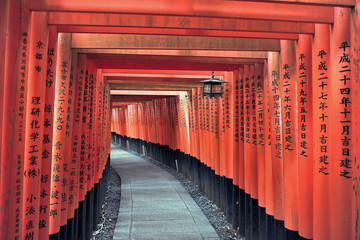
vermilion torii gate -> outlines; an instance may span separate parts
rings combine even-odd
[[[64,0],[0,0],[0,195],[0,239],[88,239],[96,225],[100,207],[103,200],[111,138],[129,148],[178,168],[195,181],[201,188],[225,213],[240,235],[254,239],[359,239],[359,176],[360,134],[359,123],[360,69],[359,16],[360,4],[359,0],[279,0],[259,1],[185,0],[126,1]],[[222,99],[202,97],[202,89],[198,82],[209,77],[212,71],[227,82]]]

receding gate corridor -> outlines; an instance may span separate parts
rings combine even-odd
[[[171,176],[151,165],[115,148],[111,151],[112,143],[159,161],[174,169],[198,186],[200,191],[222,211],[238,236],[247,240],[360,240],[360,0],[0,0],[0,240],[89,240],[97,227],[105,197],[111,158],[124,182],[123,190],[130,193],[123,200],[116,233],[119,238],[167,238],[171,240],[214,237],[213,232],[201,232],[206,221],[198,219],[197,208]],[[170,214],[173,205],[180,207]]]
[[[111,159],[110,164],[118,173],[121,177],[122,184],[121,189],[121,198],[119,215],[114,235],[114,239],[155,240],[167,239],[186,240],[212,240],[219,239],[215,231],[204,214],[188,193],[182,186],[180,182],[167,172],[148,161],[124,151],[113,145],[111,152]]]

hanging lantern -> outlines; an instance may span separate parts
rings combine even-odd
[[[214,96],[218,96],[222,97],[223,93],[223,83],[227,83],[228,82],[219,79],[215,79],[214,71],[213,73],[212,71],[212,76],[210,79],[199,81],[200,83],[204,83],[203,94],[203,96],[210,96],[211,99]]]

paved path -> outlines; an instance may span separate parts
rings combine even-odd
[[[120,209],[114,235],[114,239],[145,240],[149,239],[164,240],[214,240],[219,238],[215,231],[199,207],[188,193],[176,179],[172,175],[148,161],[131,154],[112,145],[111,158],[111,165],[117,172],[120,175],[122,184]]]

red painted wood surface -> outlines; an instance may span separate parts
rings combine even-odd
[[[233,138],[234,143],[233,141],[234,146],[233,151],[233,184],[237,186],[239,186],[239,172],[240,150],[239,144],[240,140],[240,125],[239,121],[240,115],[240,104],[239,100],[240,96],[239,97],[240,85],[240,75],[238,70],[234,71],[233,93],[233,102],[234,100],[233,109],[233,113],[234,117],[233,122],[233,129],[234,133]]]
[[[299,192],[298,196],[299,200],[299,222],[298,220],[299,228],[299,234],[304,237],[308,238],[312,238],[313,234],[313,173],[313,123],[312,119],[313,115],[312,108],[313,110],[312,97],[312,73],[311,68],[312,64],[311,39],[311,35],[300,35],[297,45],[296,56],[297,58],[296,63],[298,72],[297,73],[298,79],[297,83],[298,103],[298,139],[299,147],[298,168],[299,184]]]
[[[0,97],[0,111],[2,114],[0,122],[0,183],[0,195],[2,196],[0,202],[0,219],[3,219],[0,228],[0,238],[6,238],[13,239],[22,235],[21,224],[23,183],[22,174],[23,170],[25,141],[24,132],[26,115],[25,114],[27,93],[28,67],[28,53],[27,42],[29,38],[29,31],[30,13],[27,8],[29,2],[25,1],[8,1],[8,3],[2,2],[2,12],[7,11],[2,17],[1,22],[3,37],[7,34],[6,45],[4,41],[2,46],[0,65]],[[5,135],[3,144],[1,144],[3,135],[2,131]],[[8,126],[9,121],[13,123]],[[15,111],[11,111],[12,107]]]
[[[265,175],[265,191],[266,209],[266,213],[274,217],[274,206],[273,183],[272,151],[271,132],[272,132],[271,128],[270,115],[270,87],[271,85],[269,80],[268,69],[268,64],[265,64],[264,67],[264,109],[265,107],[264,116],[265,140],[265,166],[266,170]]]
[[[239,181],[239,188],[243,190],[245,189],[244,167],[245,159],[245,141],[244,126],[245,117],[244,115],[245,111],[244,106],[245,101],[244,100],[244,84],[245,78],[244,71],[244,67],[242,66],[239,70],[239,97],[238,102],[239,106],[239,117],[238,121],[239,127],[239,142],[237,146],[239,150],[239,160],[238,169],[234,169],[235,172],[236,170],[238,175]]]
[[[330,202],[329,200],[331,192],[330,183],[331,173],[330,148],[331,150],[329,135],[330,129],[327,129],[330,123],[329,115],[331,110],[329,107],[329,98],[323,99],[324,94],[329,94],[330,70],[330,26],[325,24],[319,24],[315,26],[315,33],[312,53],[313,65],[313,108],[314,148],[313,152],[314,160],[314,186],[313,193],[314,200],[313,235],[314,239],[331,239],[331,231],[327,231],[330,224],[331,216]],[[326,153],[324,147],[328,147]]]
[[[352,191],[352,183],[354,158],[352,142],[353,136],[351,126],[352,113],[351,110],[351,98],[353,93],[351,89],[353,85],[353,79],[351,79],[351,65],[350,56],[351,52],[350,31],[350,9],[342,8],[335,8],[335,18],[333,27],[330,33],[330,63],[331,67],[329,89],[329,106],[331,106],[331,110],[329,115],[330,121],[329,125],[331,146],[330,152],[332,161],[331,164],[331,206],[331,238],[351,239],[352,235],[352,216],[352,205],[351,201]],[[341,208],[337,207],[341,204],[343,204]]]
[[[264,78],[263,74],[264,68],[263,64],[255,64],[255,72],[254,76],[255,90],[255,97],[256,123],[257,145],[257,182],[258,194],[259,206],[265,207],[265,170],[266,172],[265,163],[265,133],[264,116],[264,112],[266,109],[264,103]]]
[[[233,104],[234,100],[232,96],[233,92],[233,73],[231,72],[225,72],[224,75],[224,81],[228,82],[229,83],[225,85],[224,94],[224,98],[225,128],[225,140],[224,138],[225,145],[226,157],[225,161],[226,167],[225,176],[229,179],[233,179],[233,146],[234,148],[233,142],[234,144],[233,137]]]
[[[36,58],[37,54],[44,56],[47,54],[48,42],[47,13],[32,12],[31,17],[31,35],[29,41],[29,56],[28,95],[26,101],[26,127],[24,136],[25,140],[24,178],[23,191],[23,207],[22,218],[23,222],[22,229],[22,237],[30,236],[37,240],[39,227],[38,229],[41,195],[40,191],[41,183],[41,160],[43,156],[41,151],[42,147],[43,126],[45,101],[46,76],[47,58]]]
[[[270,52],[268,59],[268,71],[269,93],[269,111],[271,143],[272,161],[273,194],[274,208],[274,215],[275,219],[284,221],[284,184],[283,163],[282,128],[283,126],[281,122],[282,117],[280,101],[279,57],[278,53]]]
[[[42,153],[44,154],[42,160],[41,187],[41,191],[42,195],[40,201],[40,209],[39,207],[40,218],[39,222],[49,223],[50,200],[51,172],[52,167],[53,137],[53,127],[55,108],[54,104],[55,96],[55,83],[57,59],[58,39],[58,35],[56,27],[49,27],[49,38],[47,56],[47,70],[45,95],[44,130],[42,139],[43,143]],[[49,233],[49,224],[44,224],[39,230],[39,238],[44,238],[48,237]]]
[[[283,141],[284,163],[284,198],[286,201],[284,202],[285,214],[285,227],[296,232],[298,229],[298,154],[299,149],[298,146],[298,119],[297,98],[297,79],[296,52],[296,45],[295,41],[281,40],[281,46],[282,50],[280,54],[281,59],[280,70],[281,107],[283,113],[282,117],[283,129]]]
[[[360,233],[359,231],[360,227],[360,221],[357,221],[359,215],[360,207],[359,187],[360,185],[360,161],[360,118],[359,111],[355,110],[360,108],[360,99],[356,96],[359,96],[360,92],[360,66],[359,68],[360,56],[359,54],[360,50],[360,41],[358,41],[360,33],[360,17],[359,13],[360,9],[360,1],[356,1],[356,5],[354,9],[351,14],[351,20],[350,24],[351,32],[351,54],[352,58],[351,65],[351,77],[354,83],[352,86],[353,90],[352,101],[352,120],[353,142],[353,152],[354,156],[353,173],[353,180],[352,203],[352,239],[360,239]]]
[[[59,34],[57,59],[56,70],[56,77],[54,82],[55,86],[54,113],[54,120],[52,125],[54,130],[53,135],[53,143],[54,147],[52,153],[51,179],[50,198],[50,209],[49,207],[50,216],[49,231],[51,235],[59,232],[61,223],[62,205],[64,194],[63,189],[63,179],[67,179],[68,172],[64,171],[64,164],[68,164],[68,159],[65,159],[65,149],[66,145],[65,143],[67,119],[68,107],[70,74],[71,66],[71,45],[70,47],[71,38],[71,34]]]

